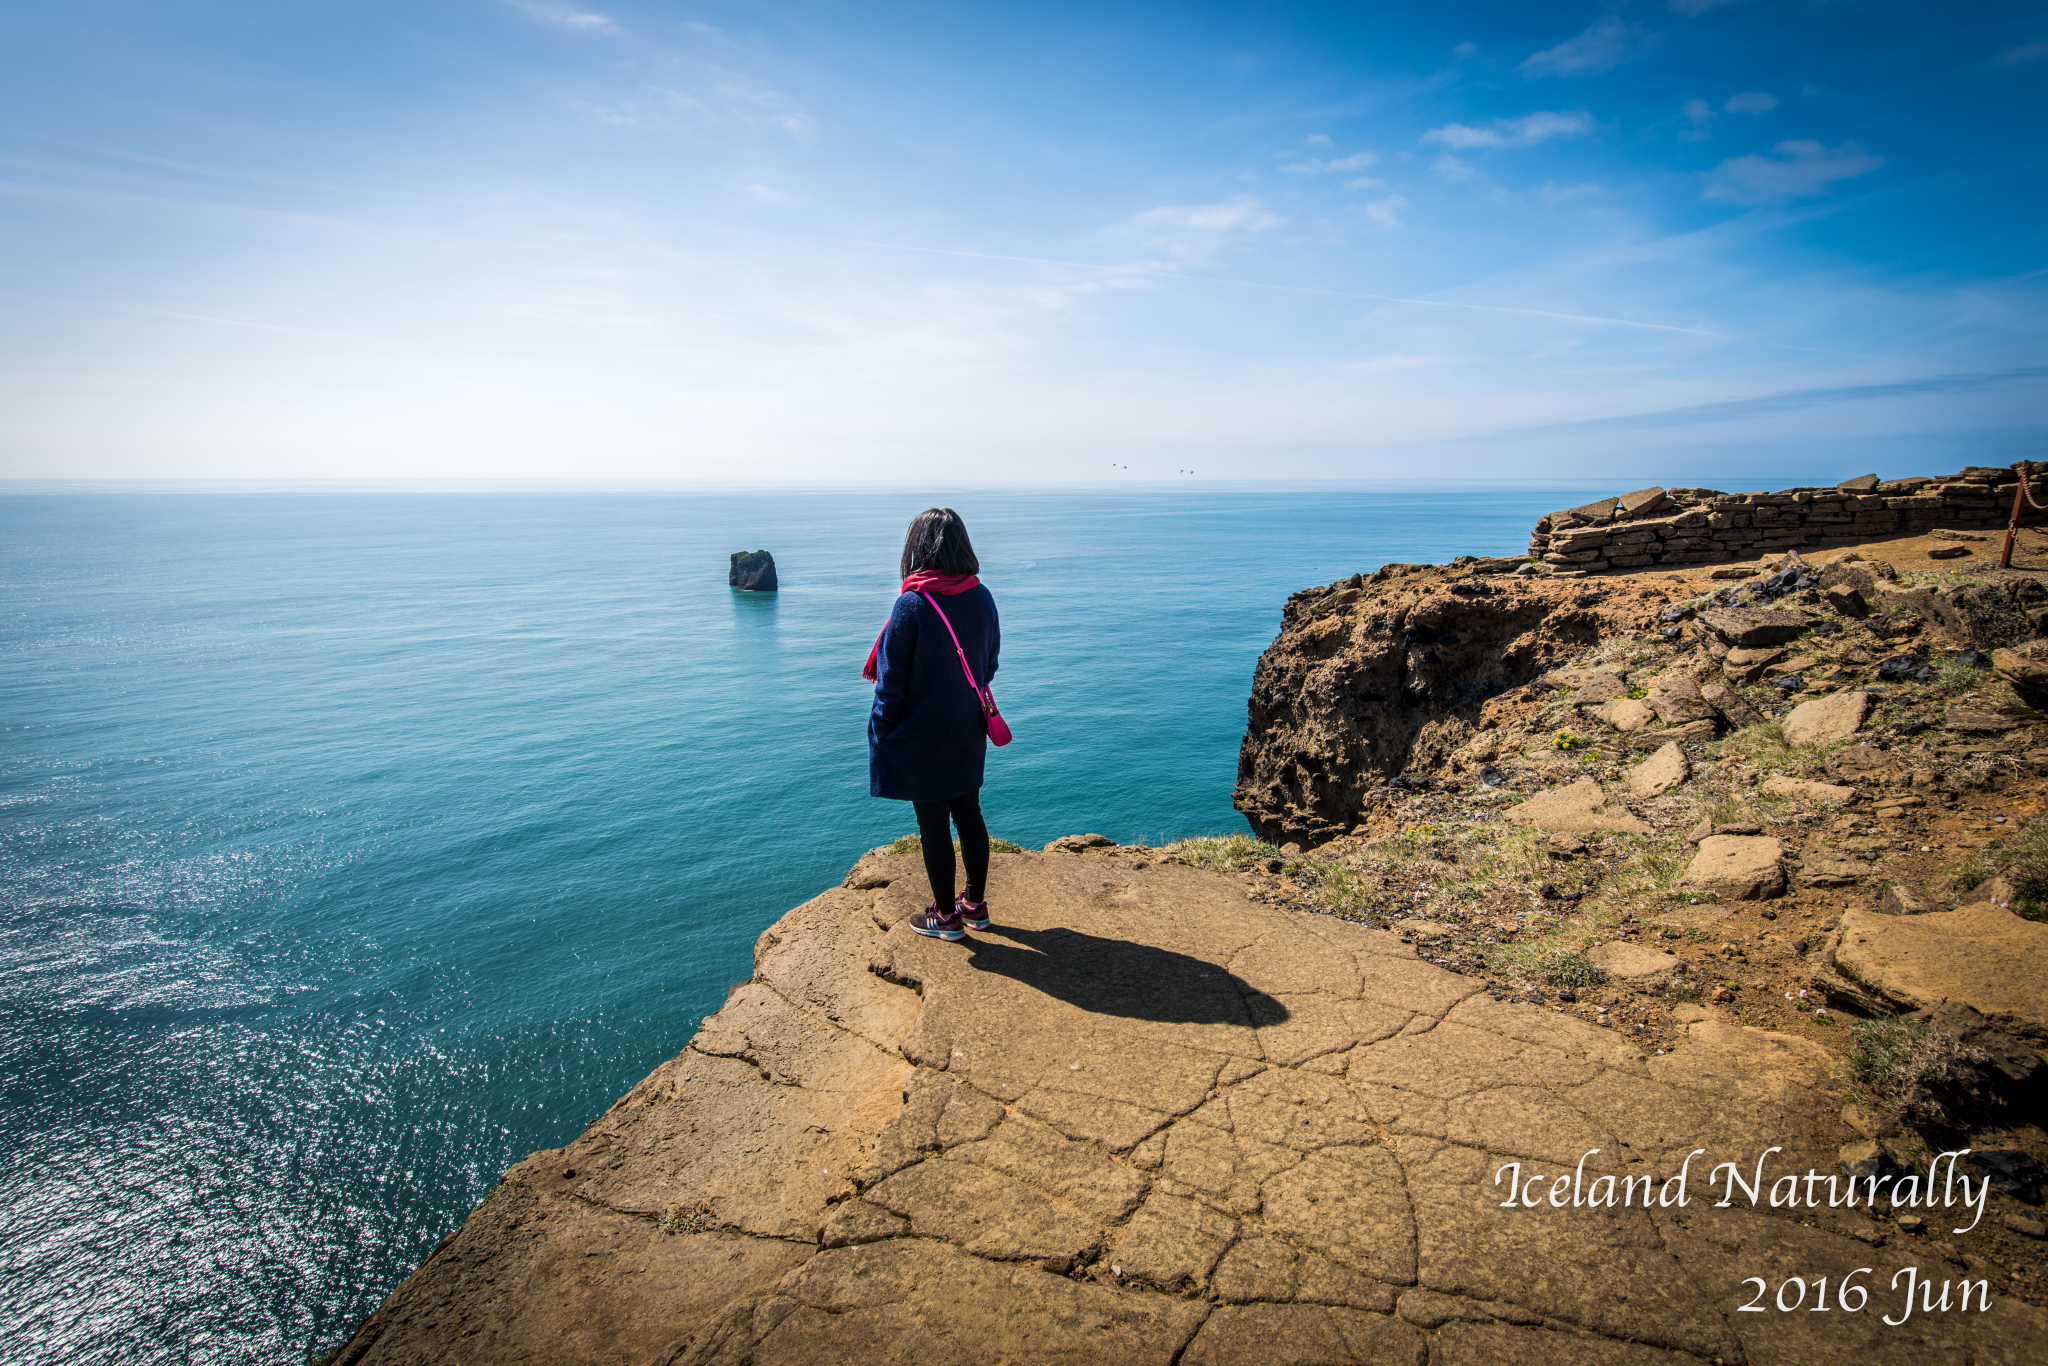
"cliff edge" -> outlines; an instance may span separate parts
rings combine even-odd
[[[1158,852],[1069,837],[1042,852],[998,855],[991,883],[995,928],[956,945],[914,937],[903,923],[923,902],[917,855],[869,854],[842,885],[789,912],[759,939],[755,970],[692,1040],[566,1147],[525,1159],[332,1358],[340,1363],[1042,1363],[1587,1362],[1635,1366],[1803,1360],[2022,1362],[2043,1342],[2048,1316],[2009,1297],[1969,1314],[1740,1314],[1757,1278],[1859,1276],[1886,1313],[1891,1276],[1906,1265],[1946,1282],[1967,1272],[1966,1210],[1930,1214],[1941,1235],[1901,1246],[1865,1207],[1716,1207],[1711,1167],[1832,1175],[1841,1138],[1832,1057],[1816,1043],[1682,1006],[1683,1045],[1653,1054],[1623,1035],[1426,962],[1397,934],[1248,897],[1245,880]]]

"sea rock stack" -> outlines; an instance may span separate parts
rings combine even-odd
[[[772,554],[764,549],[751,552],[735,552],[730,556],[729,585],[742,591],[759,592],[778,592],[778,583],[775,565]]]

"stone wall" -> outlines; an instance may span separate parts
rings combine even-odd
[[[1528,553],[1554,575],[1617,569],[1728,563],[1793,549],[1853,543],[1943,529],[2002,529],[2007,523],[2019,475],[2011,468],[1972,466],[1950,476],[1882,481],[1868,474],[1829,488],[1796,488],[1773,493],[1731,493],[1695,488],[1651,488],[1549,514],[1537,522]],[[2048,470],[2035,469],[2030,480],[2034,497],[2048,504]],[[2023,506],[2022,525],[2048,522],[2048,515]]]

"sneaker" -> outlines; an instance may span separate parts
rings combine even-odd
[[[927,907],[926,911],[912,916],[909,921],[910,927],[916,934],[952,941],[965,939],[966,933],[960,912],[957,908],[943,915],[937,913],[937,909],[934,905]]]
[[[957,892],[953,908],[966,928],[981,931],[989,930],[990,922],[986,900],[979,902],[970,902],[965,897],[964,892]]]

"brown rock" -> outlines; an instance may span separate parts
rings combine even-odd
[[[1702,696],[1719,714],[1729,729],[1738,729],[1761,722],[1764,718],[1752,705],[1731,689],[1719,683],[1706,683],[1701,686]]]
[[[1855,788],[1799,779],[1780,774],[1767,779],[1760,785],[1763,791],[1780,796],[1817,805],[1836,807],[1845,806],[1855,801],[1857,796]]]
[[[1655,714],[1645,702],[1639,699],[1619,697],[1608,701],[1596,711],[1595,715],[1607,724],[1624,733],[1632,733],[1641,730],[1655,720]]]
[[[1944,544],[1931,547],[1926,552],[1928,559],[1945,560],[1969,556],[1973,553],[1967,546],[1952,544]]]
[[[1999,648],[1991,652],[1992,665],[1995,672],[2012,686],[2023,702],[2037,709],[2048,703],[2048,663],[2020,651],[2007,648]]]
[[[1078,853],[1092,849],[1116,848],[1115,841],[1096,833],[1062,836],[1045,845],[1045,852],[1057,852]]]
[[[1704,698],[1699,683],[1684,673],[1670,672],[1650,680],[1645,701],[1667,727],[1676,727],[1703,721],[1714,722],[1718,715]]]
[[[1860,729],[1870,709],[1871,697],[1868,693],[1848,691],[1801,703],[1781,723],[1786,741],[1794,746],[1827,743],[1849,739]]]
[[[1840,584],[1823,590],[1822,599],[1832,610],[1845,617],[1861,620],[1869,615],[1869,605],[1861,592],[1848,584]]]
[[[1885,889],[1878,908],[1881,914],[1896,915],[1917,915],[1926,913],[1929,908],[1917,895],[1895,883]]]
[[[1782,611],[1744,608],[1705,609],[1697,615],[1700,623],[1732,647],[1756,648],[1788,643],[1803,633],[1809,624],[1805,618]]]
[[[1715,835],[1701,841],[1694,859],[1683,876],[1679,886],[1711,893],[1722,900],[1766,899],[1782,895],[1786,885],[1780,841],[1772,837]]]
[[[1604,792],[1596,780],[1587,776],[1567,786],[1539,793],[1507,811],[1504,818],[1551,832],[1582,833],[1601,831],[1648,834],[1652,828],[1622,808],[1609,806]]]
[[[1681,745],[1702,744],[1713,740],[1718,732],[1718,719],[1701,719],[1676,726],[1645,729],[1627,734],[1626,743],[1632,749],[1650,751],[1672,743]]]
[[[1952,911],[1900,917],[1853,909],[1844,915],[1833,957],[1838,971],[1894,1001],[1925,1008],[1949,1000],[1970,1006],[2001,1030],[2035,1042],[2048,1041],[2048,923],[2029,922],[1987,901]]]
[[[1648,799],[1660,796],[1686,781],[1691,772],[1689,763],[1678,743],[1667,743],[1629,772],[1628,781],[1632,793],[1639,798]]]
[[[1680,963],[1673,955],[1628,942],[1610,941],[1595,946],[1586,952],[1587,959],[1612,977],[1641,984],[1658,980],[1670,974]]]
[[[1870,473],[1840,482],[1836,487],[1843,492],[1868,493],[1875,491],[1880,481],[1876,474]]]

